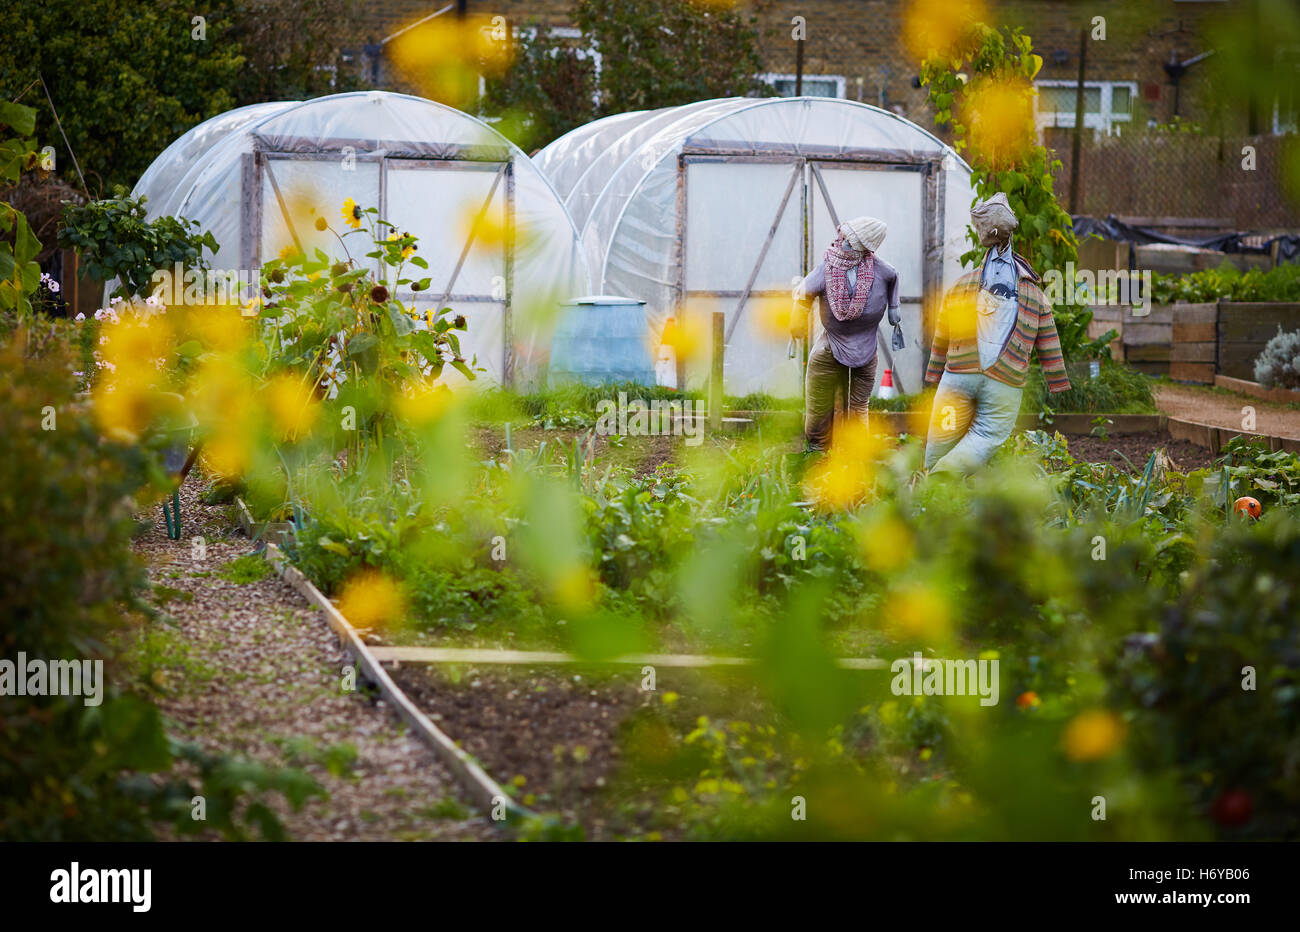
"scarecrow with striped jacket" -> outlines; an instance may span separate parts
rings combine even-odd
[[[1040,286],[1040,278],[1025,259],[1012,250],[1012,235],[1019,225],[1004,193],[999,193],[972,208],[971,219],[981,245],[989,248],[980,267],[962,276],[947,294],[937,321],[925,380],[938,383],[926,443],[925,464],[927,470],[968,474],[987,462],[1012,432],[1018,416],[1031,353],[1037,351],[1050,393],[1070,389],[1052,309]]]

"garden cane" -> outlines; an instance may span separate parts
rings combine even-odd
[[[181,520],[179,494],[179,490],[196,462],[202,447],[201,441],[193,447],[178,474],[176,486],[171,495],[170,507],[165,498],[162,507],[168,538],[172,540],[179,540],[181,535]]]

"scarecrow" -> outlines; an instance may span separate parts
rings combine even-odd
[[[867,419],[868,401],[875,382],[878,325],[886,314],[894,328],[893,346],[896,351],[904,346],[899,314],[899,285],[897,271],[876,254],[888,231],[884,221],[870,217],[859,217],[839,225],[835,241],[826,249],[821,263],[795,287],[791,328],[794,339],[806,339],[811,299],[819,298],[822,333],[808,355],[805,388],[805,428],[806,450],[819,451],[827,449],[838,395],[845,415]]]
[[[1031,351],[1037,351],[1050,393],[1070,389],[1052,310],[1041,289],[1039,277],[1024,258],[1012,250],[1012,235],[1019,225],[1004,193],[999,193],[971,209],[971,220],[981,245],[988,248],[981,267],[962,276],[948,293],[937,320],[925,381],[938,383],[926,444],[925,465],[928,470],[969,474],[987,461],[1012,432],[1018,415]]]

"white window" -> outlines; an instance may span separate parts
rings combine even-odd
[[[1133,102],[1138,90],[1138,83],[1130,81],[1084,81],[1084,127],[1108,134],[1118,134],[1133,118]],[[1048,127],[1074,128],[1078,81],[1058,80],[1043,80],[1035,83],[1038,93],[1036,123],[1039,130]]]
[[[845,98],[846,78],[840,75],[804,74],[802,81],[802,92],[804,96],[813,96],[837,98]],[[758,76],[760,80],[774,88],[780,97],[795,97],[796,75],[788,73],[765,73]]]

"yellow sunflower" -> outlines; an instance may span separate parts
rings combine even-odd
[[[362,215],[362,211],[358,204],[350,197],[344,200],[341,210],[342,215],[347,224],[354,229],[359,229],[361,225]]]
[[[412,244],[407,244],[402,246],[401,251],[401,257],[403,260],[407,259],[416,251],[416,247]],[[392,231],[386,239],[390,242],[404,241],[408,234]]]

